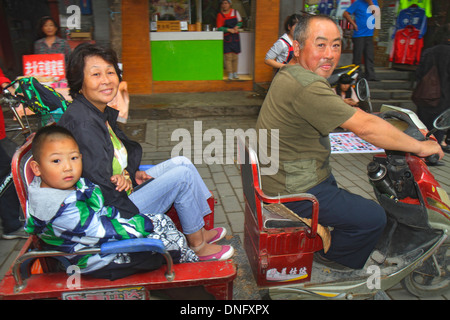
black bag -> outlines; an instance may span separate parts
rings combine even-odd
[[[439,103],[441,96],[441,91],[439,75],[438,70],[436,65],[434,64],[417,85],[413,92],[412,96],[412,100],[417,106],[426,107],[437,107]]]

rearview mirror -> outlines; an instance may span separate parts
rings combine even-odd
[[[357,96],[360,101],[360,103],[359,107],[363,110],[369,113],[372,113],[373,111],[372,105],[370,99],[370,92],[368,83],[366,79],[362,78],[356,83],[356,94]]]
[[[433,123],[433,125],[436,129],[441,130],[446,130],[450,128],[450,109],[448,109],[442,113],[437,117]]]
[[[370,99],[370,93],[368,84],[366,79],[362,78],[356,83],[356,93],[360,101],[366,101],[369,97]]]

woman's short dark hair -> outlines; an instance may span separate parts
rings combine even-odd
[[[300,14],[293,14],[289,16],[285,19],[284,26],[284,28],[287,34],[288,32],[289,34],[290,28],[291,28],[296,24],[299,22],[302,17]]]
[[[41,17],[38,23],[37,31],[37,35],[39,39],[46,37],[46,34],[42,31],[43,27],[47,21],[52,21],[56,28],[57,28],[56,35],[58,35],[60,31],[60,28],[56,20],[49,16],[43,16],[45,17]]]
[[[118,59],[114,50],[110,48],[105,48],[94,44],[84,43],[77,46],[71,54],[68,63],[66,70],[66,76],[69,87],[69,93],[73,99],[78,95],[82,87],[84,79],[85,58],[90,57],[97,56],[110,63],[113,65],[120,81],[123,80],[121,76],[122,72],[118,65]]]

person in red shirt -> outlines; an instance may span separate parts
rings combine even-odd
[[[20,214],[20,207],[18,198],[12,181],[0,197],[0,218],[3,230],[2,238],[8,240],[8,239],[25,238],[27,237],[19,218]],[[0,107],[0,185],[2,185],[6,180],[10,178],[12,154],[15,149],[12,141],[9,140],[6,136],[5,123],[2,111]],[[4,75],[2,70],[0,68],[0,85],[2,90],[12,82]]]
[[[238,11],[231,8],[231,0],[224,0],[220,2],[221,9],[217,16],[216,23],[217,30],[224,32],[224,59],[225,67],[229,80],[238,79],[237,73],[238,61],[238,55],[241,51],[239,34],[238,29],[242,24],[242,19]]]
[[[4,139],[6,137],[5,126],[4,118],[3,113],[1,107],[0,109],[0,140]],[[2,90],[10,84],[11,82],[4,74],[0,67],[0,85]]]

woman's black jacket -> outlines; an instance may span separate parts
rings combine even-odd
[[[79,146],[80,151],[82,155],[83,168],[83,172],[82,176],[90,180],[100,186],[105,200],[105,205],[115,206],[121,212],[121,216],[125,218],[130,218],[139,213],[138,209],[128,197],[125,191],[119,192],[115,190],[115,186],[110,180],[112,173],[112,166],[114,154],[114,150],[109,132],[105,124],[107,120],[117,137],[122,141],[128,153],[128,165],[126,169],[130,174],[134,186],[136,186],[135,178],[135,173],[139,167],[142,155],[142,148],[139,143],[128,139],[128,138],[117,126],[118,111],[107,106],[103,113],[93,105],[82,95],[78,95],[64,113],[57,124],[68,129],[74,136]]]

